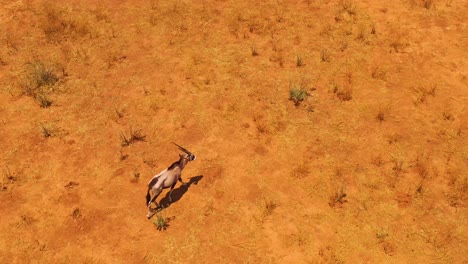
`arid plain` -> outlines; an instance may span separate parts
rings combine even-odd
[[[468,200],[468,2],[461,0],[352,0],[266,1],[140,1],[0,1],[0,263],[468,263]],[[148,180],[177,159],[179,152],[171,142],[177,142],[198,156],[183,170],[183,179],[191,183],[188,187],[176,186],[173,204],[167,204],[166,190],[159,198],[167,207],[147,221],[145,201]],[[158,218],[167,225],[157,230]]]

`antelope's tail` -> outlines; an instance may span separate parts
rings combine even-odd
[[[148,205],[150,201],[151,197],[150,192],[150,188],[148,188],[148,191],[146,197],[146,205]]]

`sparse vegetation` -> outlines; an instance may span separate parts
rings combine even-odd
[[[120,155],[120,159],[119,157],[120,161],[123,161],[127,159],[129,155],[125,153],[123,153],[122,149],[119,151]]]
[[[430,9],[435,7],[435,1],[433,0],[411,0],[411,2],[412,4],[426,9]]]
[[[403,52],[404,50],[408,45],[408,43],[404,40],[402,36],[398,35],[390,40],[390,51],[393,52],[391,51],[398,53]]]
[[[307,177],[310,172],[310,170],[309,165],[305,162],[304,162],[295,167],[295,168],[293,171],[292,176],[296,178],[303,178]]]
[[[320,53],[321,62],[330,62],[331,58],[330,56],[330,52],[326,49],[322,49]]]
[[[357,14],[357,7],[353,0],[340,0],[338,3],[338,9],[335,16],[335,21],[339,22],[346,21],[350,19],[353,19]]]
[[[59,81],[59,78],[55,71],[54,67],[47,65],[42,62],[38,61],[34,61],[26,65],[25,78],[20,85],[22,89],[23,93],[34,98],[40,95],[44,95],[44,93],[50,90],[53,90],[53,86]]]
[[[304,65],[303,60],[301,55],[297,55],[296,60],[296,66],[298,67],[302,67]]]
[[[252,46],[251,49],[251,55],[254,56],[258,56],[259,54],[255,46]]]
[[[376,29],[376,25],[377,24],[373,23],[371,25],[371,34],[374,35],[377,33]]]
[[[6,178],[6,180],[10,183],[16,182],[17,178],[10,170],[8,166],[7,166],[4,174],[4,178]]]
[[[352,99],[352,88],[350,84],[346,85],[340,86],[336,83],[334,83],[333,90],[333,91],[336,95],[340,101],[348,101]]]
[[[272,214],[273,212],[277,207],[277,203],[271,200],[264,199],[264,209],[263,214],[264,216],[268,216]]]
[[[41,132],[43,136],[43,137],[48,138],[56,135],[55,134],[53,127],[50,124],[46,123],[40,123],[39,127],[40,127]]]
[[[304,101],[309,94],[304,88],[300,87],[292,87],[294,88],[290,89],[290,95],[289,99],[293,101],[296,107],[300,105],[302,101]]]
[[[156,227],[158,231],[162,231],[166,230],[169,226],[170,219],[159,214],[158,215],[157,213],[156,218],[153,223]]]
[[[137,183],[139,180],[140,176],[140,172],[135,168],[133,172],[133,176],[131,180],[132,183]]]
[[[444,119],[445,120],[450,121],[454,121],[454,118],[452,114],[448,112],[443,112],[442,115]]]
[[[379,110],[379,112],[377,114],[376,118],[379,122],[383,122],[385,119],[385,112],[383,110]]]
[[[378,65],[373,65],[375,66],[371,67],[371,77],[374,79],[385,80],[386,76],[386,72],[385,71],[382,67]]]
[[[386,231],[382,229],[383,230],[380,230],[376,232],[376,236],[379,241],[380,242],[384,242],[385,240],[388,236],[388,232],[386,232]]]
[[[89,238],[106,237],[98,247],[109,253],[118,246],[134,255],[123,258],[151,263],[179,260],[187,262],[322,263],[382,262],[415,263],[453,263],[464,259],[468,197],[467,93],[464,89],[468,79],[463,56],[467,52],[463,44],[465,13],[462,0],[358,1],[354,0],[260,1],[128,1],[114,6],[99,2],[26,0],[8,2],[1,11],[0,53],[0,163],[0,241],[0,263],[31,262],[119,262],[124,254],[98,254]],[[183,178],[187,186],[176,183],[170,205],[166,188],[149,210],[150,220],[146,220],[146,183],[183,153],[169,142],[174,141],[194,150],[198,158],[184,169]],[[75,237],[73,246],[86,254],[58,245]],[[159,243],[153,252],[151,243]],[[208,254],[212,248],[218,255]]]
[[[405,171],[405,164],[404,160],[393,158],[391,161],[392,166],[391,170],[391,174],[389,180],[390,186],[391,188],[395,188],[398,181],[400,177]]]
[[[358,28],[358,32],[356,38],[356,40],[363,42],[364,44],[368,44],[367,33],[367,27],[364,25],[360,25]]]
[[[345,204],[347,195],[344,190],[344,187],[341,187],[337,192],[336,190],[332,196],[330,196],[329,202],[329,206],[333,208],[339,206],[337,207],[341,207],[344,202]]]
[[[151,168],[155,168],[156,166],[156,160],[152,159],[144,159],[144,161],[143,162]]]
[[[72,213],[72,217],[75,219],[79,219],[77,218],[81,217],[81,212],[79,208],[75,208]]]
[[[20,228],[23,226],[28,226],[36,222],[37,220],[30,216],[26,215],[21,215],[20,220],[15,227]]]
[[[120,133],[121,145],[123,147],[128,146],[138,141],[145,141],[146,135],[143,135],[141,129],[133,130],[131,127],[128,136],[123,132]]]
[[[37,100],[41,108],[47,108],[51,106],[52,104],[52,102],[47,94],[43,93],[36,95],[36,100]]]
[[[88,20],[86,18],[82,17],[75,12],[71,12],[68,10],[60,7],[51,3],[43,4],[43,17],[40,26],[44,33],[46,37],[50,42],[57,43],[62,41],[68,38],[76,39],[90,34],[90,28],[88,24]]]
[[[420,86],[414,89],[414,90],[416,94],[415,105],[419,105],[425,102],[426,102],[427,98],[429,95],[433,97],[435,97],[435,93],[437,86],[434,84],[428,87],[424,86]]]
[[[80,184],[77,182],[71,181],[63,187],[66,187],[64,188],[72,189]]]
[[[319,35],[323,37],[328,36],[330,36],[332,32],[333,29],[331,25],[330,24],[326,24],[326,25],[322,27],[320,32]]]
[[[2,179],[2,183],[0,191],[7,191],[8,189],[8,185],[15,183],[18,179],[17,175],[13,174],[10,170],[8,166],[6,166],[6,168],[4,171]]]
[[[357,8],[356,5],[353,0],[340,0],[338,4],[342,11],[346,12],[350,15],[356,15]]]
[[[117,109],[116,107],[115,112],[117,118],[122,118],[124,115],[123,111],[121,109]]]

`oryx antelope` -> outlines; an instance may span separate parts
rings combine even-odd
[[[175,143],[173,143],[182,151],[186,154],[179,154],[180,159],[174,163],[166,169],[165,169],[155,176],[149,181],[147,194],[146,197],[146,203],[148,207],[148,215],[147,213],[148,220],[152,216],[154,211],[158,209],[161,206],[156,202],[157,206],[156,209],[151,209],[151,205],[165,188],[171,188],[168,197],[170,202],[172,202],[171,194],[177,182],[180,181],[183,185],[187,185],[182,180],[181,173],[184,168],[188,162],[196,159],[196,156],[186,149],[180,146]],[[151,199],[151,191],[153,195]]]

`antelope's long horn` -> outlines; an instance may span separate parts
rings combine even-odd
[[[177,146],[180,150],[188,154],[191,154],[191,152],[177,144],[173,142],[172,143]]]

